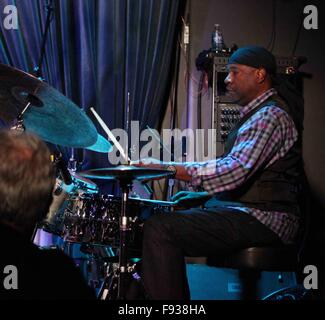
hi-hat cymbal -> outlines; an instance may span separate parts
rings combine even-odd
[[[11,125],[15,119],[19,116],[28,103],[32,103],[23,116],[23,123],[27,131],[35,132],[42,139],[51,143],[69,147],[80,148],[89,147],[96,143],[97,139],[97,132],[95,126],[87,116],[80,108],[59,92],[44,82],[33,76],[20,70],[10,67],[6,65],[0,64],[0,117],[6,124]]]
[[[78,174],[82,176],[91,179],[95,179],[118,180],[126,180],[130,181],[137,180],[149,180],[166,177],[170,175],[174,174],[174,172],[169,170],[155,169],[139,167],[120,165],[120,166],[109,168],[104,168],[94,169],[80,173]]]

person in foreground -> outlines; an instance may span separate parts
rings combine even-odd
[[[294,99],[284,95],[280,96],[275,89],[276,61],[274,56],[263,47],[249,46],[237,50],[230,58],[228,66],[228,75],[225,81],[228,93],[232,100],[241,107],[241,118],[229,135],[225,147],[225,152],[222,157],[205,162],[193,163],[165,163],[151,159],[141,161],[138,165],[159,168],[166,168],[173,164],[176,179],[189,182],[191,186],[202,188],[204,192],[196,193],[183,191],[173,197],[175,201],[194,200],[206,200],[207,195],[211,197],[203,206],[167,214],[163,213],[155,214],[144,223],[142,262],[142,274],[144,286],[149,299],[190,299],[190,294],[186,274],[184,256],[202,256],[225,255],[243,248],[257,246],[280,246],[295,243],[301,223],[300,211],[298,202],[302,184],[299,178],[303,176],[302,145],[301,140],[303,119],[301,110],[294,110],[297,106]]]
[[[3,278],[0,284],[0,299],[96,299],[95,295],[85,282],[83,277],[70,258],[57,250],[41,250],[32,243],[32,236],[36,224],[45,218],[52,200],[52,193],[55,182],[54,166],[51,162],[48,148],[39,138],[31,134],[5,130],[0,130],[0,250],[1,254],[0,269],[3,274]]]

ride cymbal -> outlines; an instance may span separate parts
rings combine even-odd
[[[27,131],[33,132],[46,141],[58,145],[77,148],[83,148],[91,146],[96,143],[98,136],[95,126],[83,111],[71,101],[55,89],[32,75],[22,71],[6,65],[0,64],[0,118],[8,125],[12,125],[14,121],[21,113],[30,101],[31,104],[22,116],[23,124]]]

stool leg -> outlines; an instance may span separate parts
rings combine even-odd
[[[261,273],[260,271],[246,270],[240,270],[239,273],[239,277],[241,281],[242,286],[241,297],[242,300],[257,300],[257,287],[259,279],[260,279]]]

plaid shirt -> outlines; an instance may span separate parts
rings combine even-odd
[[[235,189],[248,179],[260,168],[264,165],[266,168],[285,155],[298,139],[298,133],[292,120],[284,110],[275,106],[265,106],[248,119],[239,129],[237,137],[231,152],[225,157],[198,163],[188,163],[186,166],[187,173],[192,177],[191,185],[194,187],[200,186],[210,194],[216,195],[221,192]],[[289,243],[293,242],[299,227],[299,220],[295,215],[287,213],[263,211],[255,208],[240,207],[236,207],[236,209],[249,213],[269,228],[279,236],[284,243]],[[245,115],[265,101],[271,96],[277,92],[273,89],[270,89],[241,109],[241,118]]]

